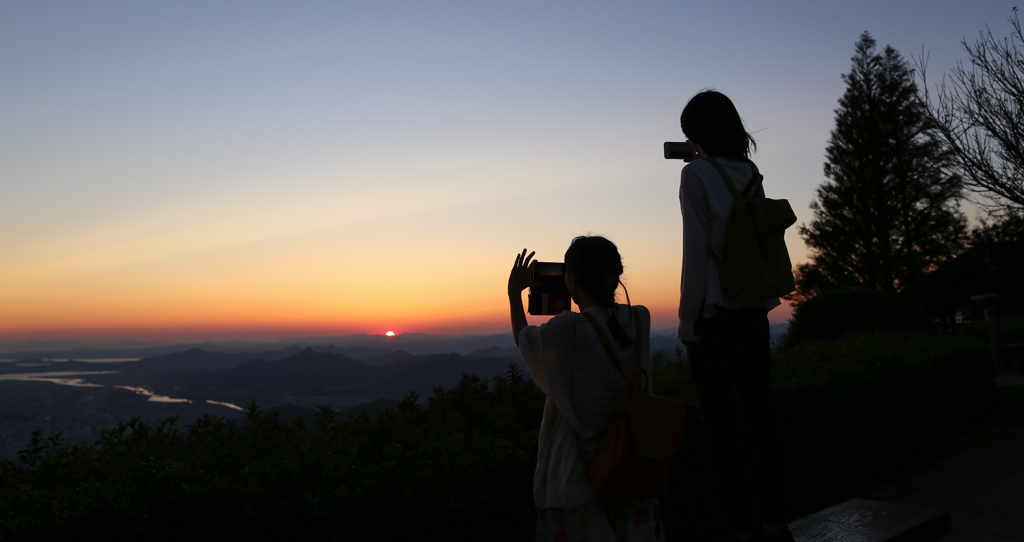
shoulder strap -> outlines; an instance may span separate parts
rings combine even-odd
[[[750,166],[752,171],[752,175],[741,195],[744,197],[750,192],[753,188],[756,194],[756,189],[763,181],[763,175],[760,174],[756,165],[751,160],[747,159],[745,160]],[[763,190],[762,191],[762,195],[764,195]]]
[[[638,309],[634,307],[632,309],[636,332],[636,339],[635,343],[636,347],[636,369],[641,370],[642,352],[642,326]]]
[[[730,190],[736,198],[740,198],[741,196],[739,192],[736,188],[728,174],[718,161],[714,157],[707,155],[700,158],[710,163],[718,172],[723,179]]]
[[[616,368],[625,379],[624,371],[621,365],[621,363],[608,338],[604,331],[596,320],[593,315],[585,311],[581,311],[593,327],[601,343],[609,357],[613,362]]]
[[[635,343],[636,359],[636,367],[628,383],[628,395],[647,393],[650,377],[642,370],[642,351],[643,343],[642,326],[638,309],[633,307],[633,314],[636,325],[636,339]],[[626,378],[620,361],[605,332],[591,314],[584,311],[582,313],[593,326],[598,337],[609,357],[613,362],[621,375]]]
[[[636,354],[636,368],[634,372],[633,378],[638,378],[643,374],[646,378],[648,386],[641,382],[640,387],[637,393],[649,393],[650,389],[649,385],[650,381],[650,377],[642,370],[642,355],[643,339],[642,326],[639,310],[634,307],[632,309],[635,322],[636,336],[635,346]],[[632,384],[630,387],[633,388]]]
[[[634,384],[642,371],[642,325],[638,309],[632,307],[633,314],[636,325],[636,354],[637,366],[629,383],[628,390],[628,396],[635,395]],[[620,361],[606,334],[592,314],[585,311],[580,311],[593,327],[601,343],[623,378],[625,377]],[[574,428],[573,432],[576,436],[576,445],[579,456],[585,465],[589,465],[588,455],[582,442],[582,436]],[[640,393],[644,393],[641,389]]]
[[[723,179],[735,198],[745,198],[752,189],[756,192],[756,188],[763,180],[763,175],[760,174],[756,165],[749,159],[744,161],[750,165],[753,174],[742,192],[738,191],[725,169],[721,165],[713,156],[704,156],[699,159],[705,160],[713,165]]]

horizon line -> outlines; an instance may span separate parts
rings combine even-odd
[[[249,339],[239,338],[171,339],[143,338],[137,339],[127,338],[103,340],[91,340],[78,338],[26,339],[0,340],[0,348],[18,345],[42,345],[53,344],[56,348],[62,343],[73,343],[73,346],[88,346],[95,347],[119,345],[146,346],[197,345],[211,344],[220,345],[229,343],[244,344],[276,344],[294,341],[309,341],[343,339],[355,337],[362,337],[384,341],[397,341],[403,338],[435,337],[440,338],[487,337],[506,334],[511,331],[505,331],[490,333],[436,333],[414,331],[397,333],[393,336],[388,336],[384,333],[373,334],[362,332],[339,335],[326,335],[292,336],[278,339],[270,338],[263,339],[257,338]],[[652,334],[662,334],[674,332],[674,327],[651,329]],[[784,325],[788,326],[789,322],[771,322],[772,327]]]

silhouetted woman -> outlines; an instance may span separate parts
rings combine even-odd
[[[635,367],[636,351],[636,316],[641,324],[641,367],[650,374],[649,330],[651,316],[645,307],[615,304],[615,295],[623,269],[616,246],[604,237],[575,237],[565,255],[565,283],[579,309],[593,316],[611,341],[625,372],[621,374],[604,349],[593,326],[583,314],[565,311],[540,326],[528,326],[521,296],[522,290],[531,284],[532,254],[525,250],[517,256],[508,284],[513,333],[524,361],[534,380],[547,396],[540,433],[537,466],[534,477],[534,496],[537,508],[537,541],[664,541],[660,509],[655,498],[608,505],[599,502],[586,476],[586,466],[627,397],[627,383]]]
[[[732,532],[738,540],[793,540],[787,527],[782,461],[774,434],[769,365],[770,334],[767,312],[780,304],[779,299],[735,300],[722,293],[718,265],[713,254],[721,255],[735,196],[713,165],[708,160],[695,160],[683,167],[679,194],[683,221],[683,262],[678,337],[686,346],[690,368],[712,447],[721,496]],[[691,98],[681,114],[681,129],[699,156],[712,156],[723,168],[742,193],[753,173],[749,155],[756,142],[746,131],[734,105],[724,94],[708,89]],[[737,411],[742,411],[743,426],[737,422]],[[749,198],[760,191],[752,190]]]

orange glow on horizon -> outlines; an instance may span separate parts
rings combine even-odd
[[[270,341],[299,337],[328,337],[362,333],[380,336],[385,330],[400,329],[404,333],[459,334],[490,334],[511,332],[505,282],[515,251],[453,235],[437,240],[410,238],[402,244],[375,245],[356,240],[359,256],[334,246],[312,243],[305,247],[287,246],[270,256],[255,247],[140,263],[111,264],[103,268],[22,268],[0,271],[9,287],[0,292],[0,342],[42,341],[75,339],[90,343],[130,340],[188,342],[233,340]],[[662,242],[620,240],[628,266],[625,278],[631,303],[644,305],[652,312],[654,330],[676,327],[679,282],[678,255],[662,250]],[[534,247],[546,260],[559,259],[570,233]],[[768,313],[772,323],[786,322],[792,309],[787,304]],[[529,324],[542,324],[547,317],[528,317]],[[627,301],[620,289],[619,302]]]
[[[44,341],[76,339],[88,343],[114,342],[124,340],[147,341],[195,342],[228,340],[269,341],[296,338],[341,336],[360,333],[390,336],[398,334],[392,331],[385,333],[374,330],[387,329],[395,324],[406,333],[426,333],[451,335],[496,334],[510,332],[506,305],[470,314],[459,314],[457,310],[444,314],[411,314],[403,319],[391,314],[364,318],[313,319],[305,318],[233,318],[228,314],[198,322],[184,318],[114,318],[91,324],[83,324],[72,318],[53,319],[45,323],[41,320],[18,322],[8,321],[0,323],[0,342]],[[651,305],[647,305],[652,314],[652,328],[658,331],[676,326],[676,307],[672,305]],[[772,324],[788,322],[793,308],[785,302],[768,314]],[[544,323],[549,317],[528,316],[529,324],[536,325]]]

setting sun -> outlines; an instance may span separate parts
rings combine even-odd
[[[387,331],[385,335],[389,337],[394,337],[395,335],[396,334],[392,331]]]

